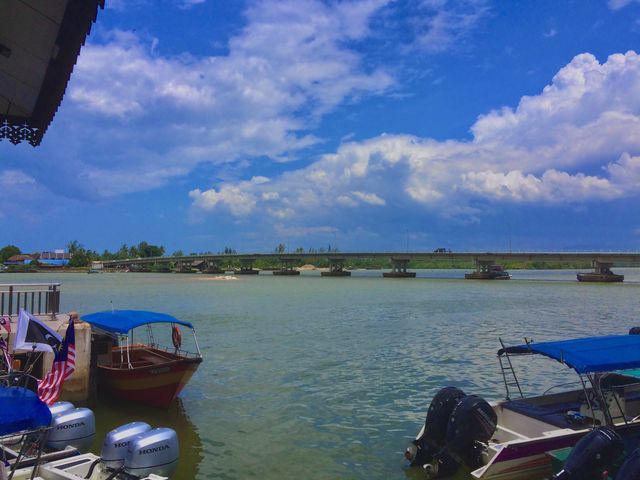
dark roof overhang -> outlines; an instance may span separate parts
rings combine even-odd
[[[0,140],[7,139],[14,144],[27,142],[34,146],[39,145],[61,102],[81,48],[97,16],[98,8],[104,8],[104,0],[13,0],[0,2]]]

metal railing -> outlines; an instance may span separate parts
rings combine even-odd
[[[0,284],[0,315],[17,315],[21,307],[33,314],[40,315],[49,314],[54,315],[59,312],[60,304],[60,283],[31,283],[27,284]]]

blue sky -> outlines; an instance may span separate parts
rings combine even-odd
[[[640,2],[636,0],[545,1],[359,0],[108,0],[80,56],[62,104],[40,148],[0,142],[0,244],[17,244],[26,251],[59,248],[74,240],[99,251],[144,241],[187,252],[220,251],[227,245],[241,251],[269,252],[281,241],[292,248],[337,246],[343,250],[406,250],[431,250],[442,246],[456,250],[640,250]]]

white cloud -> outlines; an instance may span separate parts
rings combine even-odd
[[[218,190],[212,189],[203,192],[198,189],[193,190],[188,194],[193,200],[195,206],[204,210],[212,210],[218,205],[224,205],[234,216],[244,216],[249,214],[254,210],[256,203],[256,198],[251,194],[243,190],[241,186],[237,186],[225,185]]]
[[[383,206],[386,204],[385,200],[380,197],[374,193],[370,193],[358,191],[351,191],[352,195],[360,200],[365,203],[372,205],[379,206]]]
[[[73,113],[68,127],[83,134],[77,138],[102,139],[105,148],[87,147],[94,153],[77,160],[78,176],[103,182],[91,190],[109,195],[157,187],[177,176],[184,175],[201,163],[219,164],[266,157],[276,161],[294,161],[302,150],[320,141],[309,132],[321,117],[346,101],[357,101],[361,96],[383,94],[395,81],[384,69],[366,64],[354,44],[370,34],[369,25],[372,16],[391,0],[355,0],[331,6],[319,0],[264,0],[251,3],[245,14],[247,23],[228,43],[228,54],[197,57],[186,53],[178,56],[159,56],[158,39],[143,38],[133,32],[113,31],[106,33],[103,44],[90,43],[83,48],[67,94],[67,106]]]
[[[414,19],[414,24],[416,31],[416,44],[425,51],[433,53],[440,53],[460,43],[478,24],[489,12],[488,2],[484,0],[423,0],[418,3],[419,7]]]
[[[640,4],[640,0],[609,0],[608,3],[609,8],[613,10],[618,10],[623,8],[635,2]]]
[[[307,166],[270,179],[267,186],[241,184],[263,201],[256,201],[254,212],[264,209],[265,192],[280,192],[277,198],[269,197],[269,215],[277,211],[278,207],[287,208],[287,219],[309,219],[323,211],[335,211],[345,207],[354,208],[368,205],[401,207],[411,205],[433,210],[447,217],[463,217],[467,220],[476,220],[483,210],[476,201],[560,204],[607,200],[640,196],[640,56],[633,52],[611,55],[602,65],[590,54],[578,55],[555,76],[539,95],[523,97],[515,109],[507,107],[481,115],[471,128],[474,137],[469,141],[438,141],[406,135],[383,135],[365,141],[344,143],[336,151]]]

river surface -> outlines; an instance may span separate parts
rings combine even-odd
[[[512,281],[464,281],[462,270],[421,270],[416,279],[382,279],[380,271],[355,271],[351,278],[321,278],[317,272],[304,272],[300,277],[238,276],[238,280],[222,281],[206,275],[124,273],[86,274],[2,274],[1,283],[62,282],[62,311],[77,310],[82,314],[114,308],[158,310],[194,323],[205,360],[174,406],[167,411],[102,401],[95,405],[100,440],[105,432],[131,420],[144,420],[155,426],[170,426],[180,433],[181,456],[177,479],[392,479],[421,478],[406,468],[402,453],[422,424],[431,398],[441,386],[453,385],[491,400],[504,398],[504,390],[495,354],[501,336],[506,343],[521,343],[524,336],[539,341],[601,334],[626,333],[631,326],[640,325],[640,269],[613,269],[627,276],[623,284],[579,284],[573,271],[512,271]],[[526,394],[540,393],[548,387],[574,377],[556,361],[529,358],[514,364]]]

